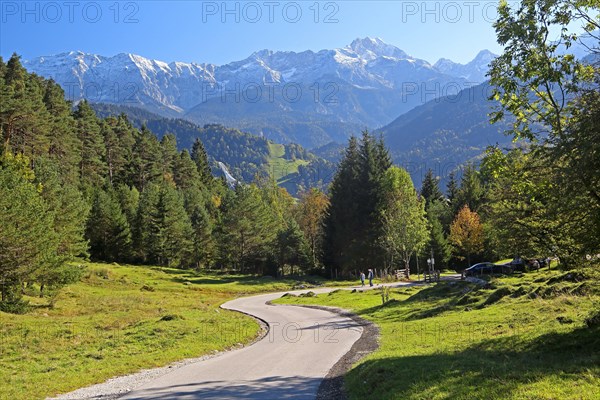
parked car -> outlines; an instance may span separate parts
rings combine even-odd
[[[512,267],[513,271],[518,271],[523,272],[537,270],[547,267],[550,260],[549,258],[532,258],[530,259],[526,258],[517,257],[506,265]]]
[[[475,276],[487,274],[509,274],[513,272],[513,268],[509,265],[500,265],[489,262],[484,262],[473,265],[465,270],[465,276]]]

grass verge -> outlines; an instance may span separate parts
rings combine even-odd
[[[23,400],[40,399],[106,380],[111,377],[163,365],[186,358],[195,357],[227,349],[253,340],[259,332],[259,326],[251,317],[218,308],[223,302],[238,296],[267,291],[287,290],[308,285],[294,280],[280,280],[242,276],[197,274],[191,271],[155,267],[121,266],[114,264],[88,264],[82,281],[62,289],[53,308],[47,307],[47,299],[25,296],[33,305],[33,310],[26,315],[13,315],[0,312],[0,399]]]
[[[429,286],[391,290],[391,300],[383,306],[380,291],[339,291],[314,297],[299,297],[287,296],[276,302],[290,304],[316,304],[340,307],[352,310],[362,317],[375,322],[381,328],[380,349],[356,364],[346,377],[346,386],[352,399],[600,399],[600,274],[592,269],[573,272],[545,271],[494,279],[483,288],[466,282],[443,282]]]

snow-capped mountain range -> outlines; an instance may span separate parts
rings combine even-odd
[[[29,71],[54,80],[64,87],[68,99],[75,101],[85,98],[91,101],[136,106],[167,116],[183,117],[198,123],[219,123],[248,130],[284,142],[294,141],[312,147],[355,133],[350,130],[384,125],[403,113],[432,99],[455,93],[462,89],[484,81],[488,63],[496,56],[488,51],[481,51],[474,60],[464,66],[443,58],[433,65],[426,61],[412,57],[398,48],[379,39],[355,39],[349,46],[332,50],[289,52],[264,50],[256,52],[244,60],[222,65],[174,62],[168,63],[131,54],[119,54],[111,57],[75,52],[40,57],[23,62]]]

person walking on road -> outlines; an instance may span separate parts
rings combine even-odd
[[[369,284],[372,288],[373,284],[373,282],[372,282],[374,275],[373,277],[373,273],[372,269],[368,269],[368,274]]]
[[[360,279],[362,288],[363,287],[365,286],[365,276],[364,272],[361,271],[360,274]]]

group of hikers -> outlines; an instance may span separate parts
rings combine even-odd
[[[372,283],[374,276],[373,271],[372,269],[368,269],[368,273],[367,278],[369,280],[369,284],[372,288],[373,285],[373,281]],[[361,285],[364,287],[365,285],[365,273],[361,271],[360,274]]]

